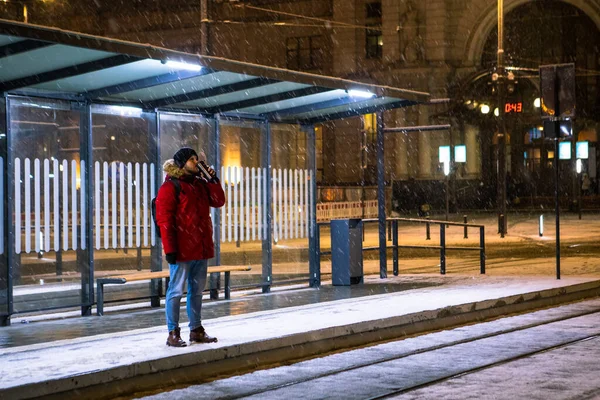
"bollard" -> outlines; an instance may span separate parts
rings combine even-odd
[[[483,226],[481,227],[480,228],[480,272],[481,274],[485,274],[485,231]]]
[[[236,247],[238,248],[241,247],[240,232],[240,228],[239,226],[236,228],[237,230],[238,235],[237,233]],[[276,241],[275,243],[277,243]]]
[[[393,274],[394,276],[398,276],[399,270],[398,272],[399,267],[398,262],[398,220],[393,220],[392,223],[392,230],[393,252]]]
[[[468,223],[467,219],[467,215],[463,215],[463,220],[465,225],[464,228],[464,239],[468,239],[468,229],[466,225]]]
[[[137,264],[137,270],[140,271],[143,269],[142,260],[142,251],[141,247],[137,247],[137,252],[136,256]]]
[[[539,218],[539,237],[543,237],[543,214],[541,214]]]
[[[426,240],[430,240],[430,224],[428,221],[426,224]],[[431,218],[428,216],[425,218],[428,220]]]
[[[445,276],[446,272],[446,254],[445,233],[446,225],[444,224],[440,224],[440,274]]]
[[[504,230],[505,224],[504,220],[505,216],[502,214],[499,215],[498,226],[498,233],[500,233],[500,237],[503,238],[504,238],[505,234]]]
[[[55,251],[56,269],[56,275],[59,276],[63,275],[63,267],[62,256],[62,252],[60,249]]]

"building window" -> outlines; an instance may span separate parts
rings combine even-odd
[[[309,36],[305,37],[288,38],[286,42],[287,56],[287,68],[294,70],[314,70],[321,69],[323,65],[323,36]]]
[[[367,59],[382,59],[383,37],[381,29],[382,23],[382,13],[381,2],[372,2],[366,4],[366,25],[374,28],[366,30],[366,45],[365,47]]]

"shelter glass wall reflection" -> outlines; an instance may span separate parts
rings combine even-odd
[[[273,180],[272,184],[273,192],[273,282],[295,279],[308,279],[309,270],[308,261],[308,239],[310,191],[310,177],[307,161],[307,135],[298,125],[272,124],[272,133],[271,152],[273,171]]]
[[[150,247],[157,243],[153,231],[150,202],[157,190],[154,178],[159,171],[155,163],[155,140],[152,136],[150,127],[155,121],[147,119],[147,114],[143,114],[141,109],[126,107],[95,105],[92,109],[92,129],[93,155],[92,178],[94,185],[94,203],[90,206],[94,222],[93,237],[95,277],[126,274],[141,271],[150,271]],[[105,301],[133,299],[150,296],[150,284],[147,280],[120,285],[108,285],[105,290]]]
[[[12,97],[10,103],[12,145],[10,155],[14,170],[14,201],[9,206],[13,216],[11,222],[15,228],[15,261],[13,266],[14,312],[21,312],[60,307],[77,306],[81,304],[81,273],[78,269],[76,252],[84,242],[81,227],[81,212],[82,198],[80,189],[82,164],[80,158],[79,112],[72,110],[69,103],[64,102],[21,97]]]
[[[7,192],[6,181],[6,165],[7,144],[6,101],[4,97],[0,101],[0,191],[2,203],[0,210],[1,215],[0,222],[0,230],[2,231],[0,234],[0,315],[8,315],[8,265],[7,248],[5,240],[7,224],[5,219],[6,213],[6,209],[10,210],[10,207],[6,207]]]
[[[248,285],[255,285],[261,283],[262,263],[263,257],[262,242],[266,232],[266,213],[264,202],[268,183],[266,177],[267,171],[263,164],[263,157],[261,151],[261,141],[264,134],[264,124],[250,121],[238,121],[220,120],[219,124],[220,132],[219,149],[223,167],[218,172],[225,191],[226,203],[220,213],[221,265],[250,265],[252,270],[248,272],[232,274],[231,286]]]
[[[200,157],[203,151],[208,159],[204,161],[214,162],[214,150],[210,148],[211,144],[210,139],[214,131],[214,121],[200,116],[185,114],[159,113],[160,133],[160,145],[161,163],[160,170],[163,175],[162,168],[162,164],[172,157],[181,147],[190,147],[196,150]]]

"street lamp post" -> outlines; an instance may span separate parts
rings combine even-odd
[[[503,0],[498,0],[498,39],[497,62],[497,81],[498,103],[498,135],[497,158],[497,194],[498,218],[501,237],[503,237],[507,232],[506,201],[506,160],[505,156],[506,146],[505,104],[506,100],[506,87],[505,83],[506,78],[504,62],[503,35]]]
[[[445,179],[445,205],[446,221],[448,221],[449,217],[449,175],[450,173],[451,161],[449,160],[443,164]]]
[[[582,204],[582,192],[581,188],[582,184],[581,176],[582,168],[582,163],[581,159],[576,159],[576,177],[578,200],[577,199],[578,209],[578,219],[581,220],[582,216],[581,212]]]
[[[209,30],[211,21],[210,20],[210,2],[206,0],[201,0],[200,5],[200,20],[201,24],[200,33],[200,54],[205,55],[210,55],[210,45]]]

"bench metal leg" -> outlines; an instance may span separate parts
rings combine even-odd
[[[230,273],[228,270],[226,273],[225,271],[224,285],[225,299],[229,300],[230,298]]]
[[[86,305],[81,307],[81,315],[84,316],[91,316],[92,314],[92,306],[88,306]]]
[[[104,284],[100,282],[97,282],[97,315],[99,316],[103,316],[103,311],[104,291]]]
[[[210,286],[209,284],[210,292],[210,299],[213,300],[218,300],[219,296],[220,277],[220,273],[211,273],[210,276]]]
[[[162,286],[162,279],[151,279],[150,283],[151,297],[151,307],[155,308],[160,307],[160,297],[161,291],[159,287]]]

